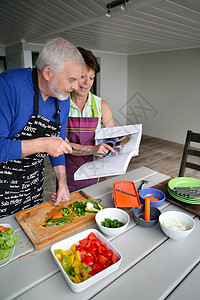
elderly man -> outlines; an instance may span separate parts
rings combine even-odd
[[[58,182],[57,198],[55,200],[55,205],[65,201],[69,200],[70,196],[66,181],[65,162],[64,154],[71,153],[72,150],[69,144],[65,142],[67,117],[69,110],[69,94],[72,90],[77,88],[78,80],[82,74],[83,59],[79,51],[69,42],[61,38],[49,41],[43,48],[40,53],[36,65],[38,67],[32,70],[29,68],[8,70],[0,74],[0,182],[0,218],[15,213],[20,210],[39,204],[43,201],[44,157],[49,153],[52,166],[56,174]]]

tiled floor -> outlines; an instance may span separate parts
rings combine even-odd
[[[178,175],[183,149],[183,145],[156,138],[145,136],[143,136],[140,147],[140,152],[138,156],[132,158],[127,171],[138,168],[138,167],[145,166],[167,175],[171,177],[177,177]],[[56,182],[56,178],[49,161],[48,156],[45,160],[45,170],[44,193],[44,201],[51,200],[51,195],[55,190]],[[191,177],[200,178],[200,172],[189,169],[186,169],[185,176]],[[200,163],[200,158],[197,158],[199,165]]]

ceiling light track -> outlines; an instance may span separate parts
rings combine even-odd
[[[120,6],[121,10],[124,11],[125,11],[126,7],[126,3],[130,1],[128,0],[116,0],[112,2],[107,4],[106,6],[107,8],[106,16],[109,17],[111,16],[111,9],[115,7]]]

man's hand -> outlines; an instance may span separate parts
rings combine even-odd
[[[58,188],[57,194],[55,191],[54,194],[52,196],[52,201],[55,201],[54,206],[57,206],[64,202],[68,202],[70,199],[70,195],[67,185],[65,189],[64,186],[60,188]]]
[[[58,182],[58,189],[57,193],[55,192],[52,196],[52,200],[55,202],[54,205],[57,206],[61,203],[66,202],[70,200],[70,195],[69,190],[67,185],[66,174],[65,166],[59,165],[61,166],[58,166],[54,167],[54,171],[55,171]]]
[[[44,151],[52,156],[56,157],[65,153],[66,154],[67,154],[72,152],[72,149],[69,143],[65,142],[61,137],[49,137],[47,141],[45,141],[45,143],[46,151]]]
[[[45,137],[43,138],[39,138],[28,140],[23,140],[21,141],[22,149],[22,157],[28,156],[39,152],[43,153],[47,153],[52,156],[56,157],[63,154],[63,153],[67,154],[72,152],[72,149],[69,143],[65,142],[61,137]]]

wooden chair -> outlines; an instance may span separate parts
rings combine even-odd
[[[185,144],[182,157],[181,164],[178,177],[184,177],[185,169],[186,168],[188,168],[200,171],[200,165],[196,164],[197,163],[188,162],[188,155],[198,157],[200,157],[200,147],[198,151],[198,149],[191,149],[191,142],[193,142],[200,143],[200,135],[199,133],[195,133],[190,130],[188,130],[185,142]]]

